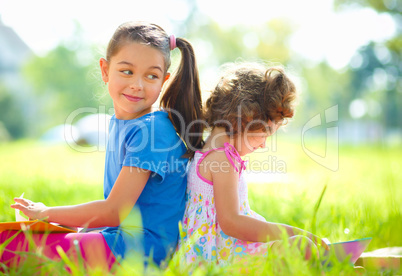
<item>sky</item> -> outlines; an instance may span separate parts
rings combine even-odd
[[[371,9],[355,7],[333,12],[333,0],[283,0],[279,1],[265,0],[250,0],[244,1],[222,0],[198,0],[197,4],[200,11],[223,26],[231,26],[236,24],[256,26],[275,18],[286,18],[297,28],[291,39],[290,46],[293,51],[313,61],[327,60],[333,68],[342,68],[346,66],[357,49],[371,40],[380,42],[392,36],[397,27],[391,17],[386,14],[378,14]],[[49,0],[22,0],[18,1],[6,0],[0,0],[0,17],[4,24],[14,29],[33,51],[39,55],[44,54],[57,45],[60,41],[69,39],[73,35],[75,22],[79,22],[84,32],[84,38],[91,42],[106,45],[117,26],[125,21],[134,20],[144,20],[159,24],[169,33],[175,30],[175,23],[185,19],[189,8],[184,0],[172,0],[168,1],[156,0],[152,1],[122,0],[107,1],[101,0],[71,0],[67,1]]]

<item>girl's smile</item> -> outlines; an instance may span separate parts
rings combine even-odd
[[[131,96],[127,94],[123,94],[126,98],[127,100],[133,102],[137,102],[143,99],[144,98],[133,96]]]

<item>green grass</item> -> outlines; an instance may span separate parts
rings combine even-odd
[[[332,171],[320,165],[307,156],[299,142],[280,140],[272,151],[254,153],[249,160],[255,165],[269,159],[269,155],[275,156],[276,165],[285,166],[284,173],[281,168],[271,166],[271,170],[282,170],[282,174],[274,172],[273,176],[284,176],[284,183],[265,174],[261,178],[268,183],[249,183],[249,196],[252,209],[264,216],[267,220],[289,224],[314,232],[321,237],[327,237],[331,242],[367,237],[374,237],[368,250],[393,246],[402,246],[402,205],[400,201],[402,194],[401,186],[402,180],[402,147],[387,148],[380,145],[342,146],[339,150],[339,170]],[[19,197],[24,191],[25,197],[35,201],[40,201],[50,206],[55,205],[74,204],[103,198],[103,190],[104,152],[82,153],[61,145],[47,145],[31,141],[21,141],[0,145],[0,221],[10,221],[14,219],[14,211],[9,206],[13,197]],[[320,275],[324,270],[327,275],[354,275],[353,269],[347,264],[338,264],[328,271],[319,266],[314,262],[307,262],[289,251],[284,258],[271,255],[266,259],[250,259],[247,264],[234,264],[229,267],[220,267],[214,264],[186,265],[182,260],[180,253],[171,260],[166,269],[152,268],[145,269],[137,259],[128,259],[115,271],[115,275],[140,275],[144,274],[163,275],[185,275],[192,271],[194,275],[214,275],[227,274],[238,275],[244,272],[257,275],[264,273],[272,275]],[[68,259],[58,262],[47,260],[41,264],[40,274],[50,274],[55,271],[59,274],[69,274],[63,269],[68,263]],[[19,270],[11,271],[6,275],[31,274],[35,268],[33,260],[29,265],[20,267]],[[86,271],[83,267],[72,267],[75,275],[105,275],[102,271]],[[323,144],[317,143],[314,150],[318,151],[326,148]],[[319,205],[316,205],[325,186],[326,188]],[[259,166],[254,166],[253,170],[260,170]]]
[[[0,202],[1,206],[0,219],[2,221],[13,219],[14,212],[7,206],[13,202],[13,197],[19,197],[24,191],[25,197],[35,201],[40,201],[48,205],[75,204],[103,198],[103,188],[104,152],[83,153],[75,151],[67,146],[53,145],[47,145],[30,141],[24,141],[7,144],[0,144],[0,158],[1,162],[0,169]]]
[[[402,147],[388,148],[378,145],[365,145],[357,147],[343,146],[339,148],[339,170],[332,171],[318,164],[305,154],[301,145],[297,143],[284,142],[277,145],[276,152],[260,153],[254,154],[254,158],[266,158],[267,154],[276,155],[278,160],[285,160],[287,167],[287,172],[290,176],[286,184],[274,182],[269,184],[250,184],[250,199],[253,209],[263,215],[269,220],[288,223],[309,230],[316,229],[316,234],[322,237],[326,237],[332,242],[367,237],[374,237],[368,249],[370,250],[382,247],[397,246],[402,246],[402,205],[400,201],[402,194],[401,184],[402,180]],[[311,225],[315,205],[325,185],[327,187],[318,211],[315,226]],[[326,148],[322,144],[320,148]]]

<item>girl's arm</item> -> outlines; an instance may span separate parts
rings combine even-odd
[[[69,226],[80,227],[87,227],[91,228],[109,226],[118,226],[127,216],[133,207],[144,188],[150,175],[150,171],[148,171],[134,167],[123,167],[107,199],[95,201],[77,205],[52,207],[48,207],[40,203],[34,203],[28,200],[19,198],[13,198],[16,203],[10,206],[20,210],[31,219],[46,219],[50,222],[54,222]]]
[[[307,231],[298,228],[283,224],[262,221],[251,217],[240,214],[239,198],[238,191],[238,184],[239,174],[233,166],[227,166],[228,160],[224,152],[212,152],[214,158],[221,164],[220,169],[210,170],[214,189],[214,195],[217,219],[221,228],[225,234],[238,239],[254,242],[264,242],[282,239],[282,232],[286,231],[289,237],[297,235],[306,235],[316,243],[322,240]]]

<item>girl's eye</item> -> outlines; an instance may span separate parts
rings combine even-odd
[[[152,80],[156,79],[159,77],[156,75],[150,74],[146,77]]]
[[[122,70],[121,72],[127,75],[132,75],[132,71],[128,70]]]

